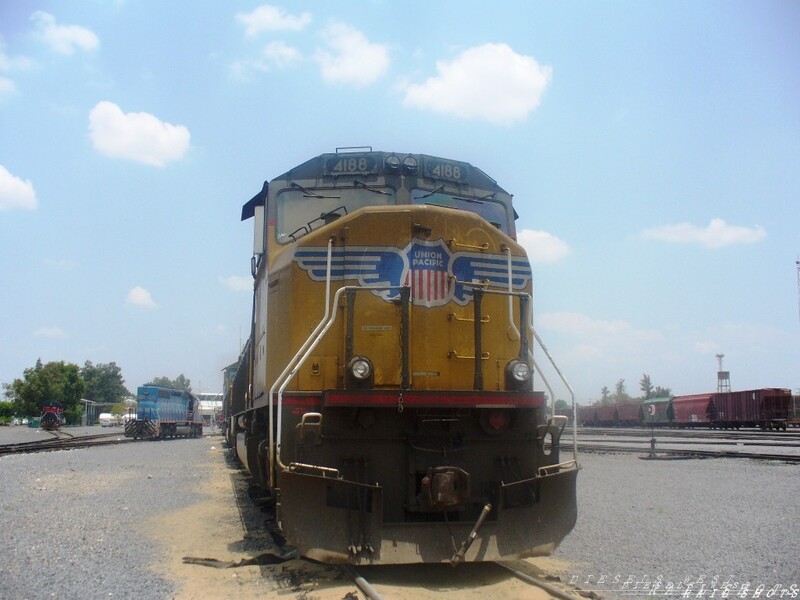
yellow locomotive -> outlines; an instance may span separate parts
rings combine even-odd
[[[244,205],[241,218],[255,220],[255,245],[251,264],[254,281],[252,332],[226,396],[226,436],[255,482],[271,492],[281,533],[305,556],[322,561],[361,564],[498,560],[551,553],[575,525],[577,457],[560,458],[560,441],[566,419],[548,416],[544,392],[533,391],[532,273],[524,250],[515,240],[515,214],[510,195],[479,169],[467,163],[425,155],[378,152],[365,148],[320,155],[265,183],[261,192]]]

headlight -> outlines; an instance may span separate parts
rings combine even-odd
[[[398,171],[401,163],[400,158],[395,154],[391,154],[385,158],[385,169],[390,172],[394,172]]]
[[[354,357],[350,362],[349,367],[353,378],[359,381],[365,381],[370,377],[372,370],[369,360],[363,357]]]
[[[418,160],[414,157],[409,155],[404,158],[402,162],[403,169],[405,173],[410,174],[415,174],[419,168],[419,164]]]
[[[530,368],[526,362],[517,361],[512,365],[511,370],[512,375],[515,380],[521,383],[527,381],[530,377]]]
[[[532,371],[527,362],[515,359],[507,364],[505,369],[506,389],[520,391],[530,390],[532,379]]]

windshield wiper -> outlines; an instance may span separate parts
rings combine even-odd
[[[327,196],[319,194],[308,189],[292,181],[289,186],[293,189],[299,189],[304,193],[304,197],[310,197],[320,199],[340,199],[342,196]]]
[[[417,200],[421,200],[422,199],[427,198],[435,194],[444,190],[444,185],[440,185],[430,192],[417,198]]]
[[[354,179],[354,186],[361,186],[366,189],[374,193],[385,195],[391,195],[390,193],[373,187],[357,179]]]
[[[457,196],[452,196],[453,199],[456,200],[462,201],[468,203],[480,204],[484,204],[484,202],[482,202],[483,198],[479,199],[474,199],[465,197]]]

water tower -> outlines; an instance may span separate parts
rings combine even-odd
[[[724,354],[717,354],[716,357],[718,361],[718,368],[717,377],[718,379],[717,392],[731,392],[730,379],[730,375],[729,371],[723,371],[723,362]]]

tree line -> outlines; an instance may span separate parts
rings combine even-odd
[[[34,367],[25,369],[21,378],[17,378],[10,384],[3,383],[5,401],[0,401],[0,423],[7,422],[13,417],[28,417],[41,415],[42,405],[48,402],[58,402],[63,406],[67,424],[79,424],[84,410],[84,400],[113,407],[109,412],[124,413],[123,402],[133,394],[126,388],[120,367],[115,362],[96,364],[86,360],[83,367],[62,361],[43,363],[39,358]],[[164,377],[157,377],[144,385],[157,385],[191,391],[191,381],[181,373],[175,380]]]
[[[657,398],[671,396],[672,394],[671,388],[653,385],[651,378],[647,373],[644,373],[639,383],[640,389],[643,395],[636,397],[630,396],[626,390],[624,378],[619,379],[615,385],[613,393],[607,386],[602,386],[600,398],[594,403],[599,405],[629,402],[645,401],[651,398]]]

